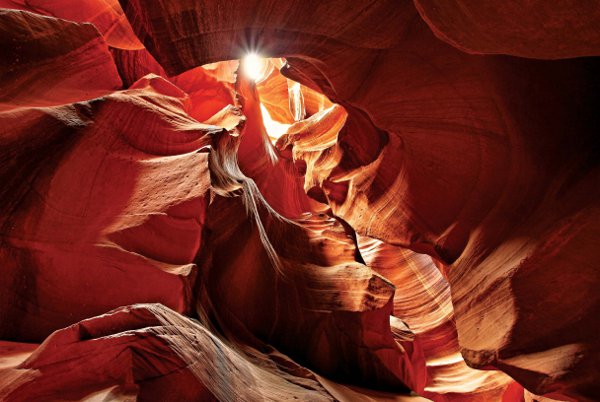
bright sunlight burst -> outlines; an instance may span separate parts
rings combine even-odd
[[[243,60],[243,71],[248,77],[254,81],[258,81],[263,77],[264,73],[264,60],[259,56],[255,53],[248,53]]]

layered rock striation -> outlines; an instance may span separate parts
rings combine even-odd
[[[0,400],[334,401],[531,401],[535,400],[592,401],[598,399],[600,276],[595,264],[600,244],[598,170],[599,91],[600,9],[592,3],[492,5],[466,1],[365,2],[156,0],[88,0],[80,2],[0,0],[0,358]],[[263,55],[257,77],[244,74],[247,53]]]

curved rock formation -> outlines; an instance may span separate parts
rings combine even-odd
[[[193,261],[199,246],[207,192],[210,185],[207,152],[193,152],[210,146],[210,133],[223,130],[218,127],[203,125],[191,119],[183,110],[185,94],[163,78],[149,76],[127,90],[89,102],[43,109],[26,109],[3,116],[2,135],[5,160],[1,175],[6,186],[2,195],[2,240],[3,290],[0,304],[3,320],[10,324],[2,326],[2,338],[40,342],[54,330],[123,305],[139,302],[159,302],[182,313],[190,311],[191,283],[195,269]],[[144,286],[137,286],[140,276],[144,277]],[[171,238],[177,238],[177,244],[171,246]]]
[[[557,5],[542,1],[523,1],[500,3],[455,0],[447,1],[442,4],[429,0],[415,0],[415,6],[437,37],[466,52],[484,54],[507,54],[524,57],[544,59],[558,59],[585,56],[597,56],[600,52],[600,30],[597,25],[600,18],[600,8],[596,2],[567,1]]]
[[[20,107],[35,106],[53,106],[85,100],[108,94],[122,85],[104,39],[93,25],[78,23],[46,17],[25,11],[0,9],[0,45],[1,49],[0,68],[0,112]]]
[[[600,398],[599,275],[595,266],[600,240],[598,116],[600,63],[599,54],[598,7],[588,2],[503,4],[472,2],[315,1],[85,0],[76,7],[68,1],[0,0],[0,179],[0,400],[269,400],[524,401],[537,400],[592,401]],[[247,52],[273,58],[259,60],[256,75],[245,75]]]
[[[75,7],[71,2],[60,0],[0,0],[0,8],[23,10],[42,15],[55,17],[66,20],[78,22],[91,23],[101,33],[108,45],[115,48],[133,50],[145,48],[134,33],[119,4],[118,0],[80,0]]]

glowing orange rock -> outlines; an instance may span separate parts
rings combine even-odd
[[[597,10],[586,3],[550,6],[537,0],[520,6],[451,1],[434,7],[428,0],[399,3],[391,0],[349,5],[347,1],[242,2],[125,0],[45,1],[0,0],[0,5],[21,10],[0,10],[0,182],[0,400],[76,399],[279,400],[290,398],[309,400],[421,399],[407,395],[409,388],[436,401],[597,400],[600,359],[597,261],[599,240],[597,107],[600,85],[597,59],[536,60],[512,56],[549,59],[598,54]],[[253,80],[245,77],[236,60],[251,52],[266,56]],[[43,342],[39,347],[22,345],[23,341]]]

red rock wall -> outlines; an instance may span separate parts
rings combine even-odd
[[[423,400],[448,401],[597,400],[600,361],[598,275],[598,143],[600,78],[599,8],[592,2],[489,4],[465,1],[366,2],[150,0],[88,0],[81,2],[0,0],[0,253],[0,400],[14,401],[101,398],[108,400]],[[236,60],[249,51],[286,59],[267,61],[264,77],[257,84],[242,75]],[[290,126],[276,141],[265,126],[265,109],[275,122]]]

